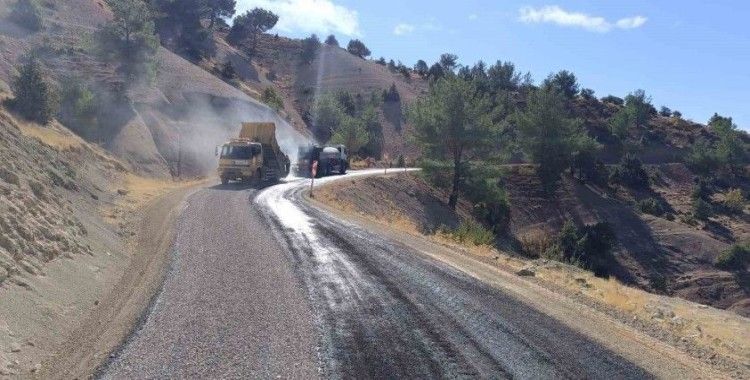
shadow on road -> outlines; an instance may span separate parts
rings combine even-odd
[[[278,184],[279,182],[268,181],[260,183],[238,182],[231,182],[225,185],[219,184],[212,186],[208,189],[216,190],[225,191],[233,191],[256,190],[261,190],[274,185]]]

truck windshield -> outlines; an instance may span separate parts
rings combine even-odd
[[[226,145],[222,147],[221,158],[226,159],[238,159],[243,160],[250,159],[260,151],[259,147],[250,145],[251,146],[234,146]]]

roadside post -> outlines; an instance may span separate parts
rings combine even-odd
[[[316,159],[312,164],[311,169],[311,177],[310,196],[312,198],[314,198],[313,190],[314,186],[314,181],[317,174],[318,162]]]
[[[387,153],[383,155],[384,161],[385,159],[384,168],[384,174],[388,175],[387,174],[387,171],[390,164],[389,157],[389,156]]]

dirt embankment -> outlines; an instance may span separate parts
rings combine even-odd
[[[131,173],[128,166],[97,147],[85,142],[56,122],[44,127],[19,120],[0,108],[0,376],[30,376],[46,370],[51,356],[70,338],[88,336],[93,330],[85,329],[86,334],[73,334],[75,330],[94,313],[104,311],[126,272],[142,273],[141,269],[133,267],[140,251],[129,244],[148,232],[161,234],[162,229],[139,230],[137,226],[145,203],[164,193],[188,184],[140,177]],[[77,350],[89,350],[92,345],[80,345]],[[106,316],[108,320],[116,320],[116,314]],[[76,350],[65,350],[66,355]]]
[[[323,188],[320,192],[316,192],[316,198],[351,212],[369,216],[387,222],[398,222],[407,220],[421,232],[428,234],[436,232],[440,227],[457,228],[463,220],[471,218],[470,211],[472,206],[467,202],[461,201],[455,212],[446,207],[447,194],[430,186],[415,175],[400,175],[384,177],[346,180]],[[398,172],[396,168],[391,172]]]
[[[573,266],[541,259],[531,260],[512,253],[499,251],[491,247],[461,246],[445,235],[426,234],[425,223],[432,216],[441,215],[445,222],[460,220],[470,208],[461,207],[458,214],[451,212],[443,203],[447,195],[429,186],[415,174],[386,177],[373,177],[335,182],[315,190],[315,199],[345,215],[374,222],[386,228],[400,233],[428,239],[455,250],[456,254],[463,254],[507,272],[520,273],[530,281],[603,312],[620,321],[714,366],[733,372],[737,376],[748,371],[746,366],[750,361],[750,320],[728,311],[716,309],[677,298],[654,294],[625,285],[614,279],[602,279]],[[535,199],[533,191],[518,187],[509,194],[514,200],[512,215],[516,220],[512,230],[516,233],[543,227],[549,231],[566,218],[572,218],[575,207],[585,207],[572,193],[562,197],[553,205]],[[519,193],[523,193],[524,201],[519,201]],[[607,210],[588,209],[593,213]],[[618,208],[609,212],[626,212]],[[562,210],[560,204],[571,206]],[[650,228],[646,222],[641,228]]]

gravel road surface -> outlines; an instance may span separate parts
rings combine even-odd
[[[651,378],[648,372],[560,323],[513,298],[411,248],[363,230],[309,205],[302,197],[308,182],[284,183],[258,191],[234,186],[209,188],[192,196],[179,222],[173,264],[160,294],[139,328],[101,373],[103,378],[150,378],[177,377],[210,378],[415,377],[446,378],[466,377],[517,378]]]
[[[284,248],[274,240],[264,220],[250,202],[257,191],[232,184],[225,187],[219,186],[203,190],[191,196],[178,223],[173,262],[162,289],[142,324],[102,373],[103,378],[266,378],[274,377],[313,378],[319,376],[316,348],[319,340],[310,303],[294,272]]]

